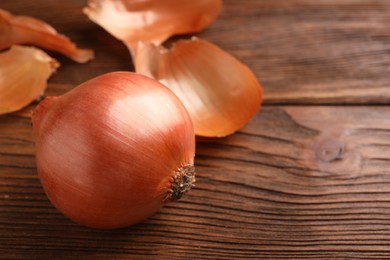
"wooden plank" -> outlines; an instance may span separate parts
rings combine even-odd
[[[236,134],[220,139],[198,138],[197,145],[196,165],[198,174],[196,187],[180,201],[169,204],[156,215],[142,224],[120,230],[102,231],[81,227],[65,218],[52,207],[41,188],[34,164],[32,137],[29,120],[9,115],[0,120],[0,251],[6,259],[54,259],[60,254],[63,259],[85,258],[112,259],[154,259],[158,257],[165,259],[257,259],[261,258],[282,259],[328,259],[337,257],[351,259],[381,259],[390,257],[390,139],[390,107],[295,106],[289,107],[269,106],[263,108],[251,122]]]
[[[264,87],[266,105],[247,126],[234,135],[220,139],[198,138],[196,164],[198,171],[196,188],[182,200],[168,205],[145,223],[124,229],[109,231],[93,230],[76,225],[64,217],[51,206],[42,189],[36,172],[33,139],[29,119],[14,115],[0,116],[0,259],[157,259],[335,259],[390,259],[390,171],[390,122],[388,106],[377,107],[373,104],[389,104],[390,32],[388,28],[390,17],[390,0],[224,0],[223,10],[218,20],[198,36],[214,42],[250,66]],[[84,48],[94,48],[97,58],[87,64],[77,64],[59,54],[48,52],[63,64],[49,81],[47,95],[59,95],[88,79],[108,71],[133,69],[126,47],[84,16],[81,11],[86,1],[76,0],[43,0],[37,1],[1,0],[0,7],[17,14],[29,15],[45,20]],[[311,106],[314,104],[365,104],[370,106]],[[273,104],[294,104],[298,106],[273,106]],[[27,115],[34,104],[21,114]]]
[[[265,97],[266,103],[278,104],[285,103],[293,104],[388,103],[390,95],[390,75],[389,71],[390,61],[390,32],[387,27],[390,16],[390,2],[385,0],[287,0],[245,0],[239,1],[227,0],[221,15],[214,25],[201,35],[218,44],[243,61],[251,67],[265,88]]]
[[[265,104],[387,104],[390,100],[390,32],[388,28],[390,17],[390,1],[386,0],[268,0],[224,0],[223,12],[213,24],[198,36],[213,42],[241,60],[253,70],[265,89]],[[119,42],[98,26],[89,21],[80,11],[86,2],[79,0],[70,0],[59,2],[55,0],[42,0],[38,3],[12,0],[2,0],[0,6],[17,14],[31,15],[44,20],[51,24],[60,32],[70,37],[81,46],[95,49],[97,58],[87,65],[76,64],[58,54],[52,53],[63,65],[51,79],[48,94],[60,94],[80,83],[88,79],[108,71],[133,69],[127,49]]]

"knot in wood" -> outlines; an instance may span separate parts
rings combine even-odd
[[[331,163],[342,159],[342,154],[344,151],[344,142],[336,139],[326,139],[321,141],[315,145],[314,150],[317,159],[321,161]]]

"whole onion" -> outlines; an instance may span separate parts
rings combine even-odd
[[[192,123],[187,111],[179,100],[169,89],[152,79],[130,72],[113,72],[92,79],[82,84],[60,97],[46,97],[33,111],[32,122],[36,143],[36,153],[38,173],[47,196],[57,209],[76,222],[90,227],[103,228],[119,228],[137,223],[151,216],[167,202],[177,200],[193,186],[195,175],[193,163],[195,151],[195,137]]]

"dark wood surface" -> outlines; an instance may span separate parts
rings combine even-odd
[[[264,87],[265,104],[253,120],[235,134],[221,139],[198,138],[196,159],[197,185],[183,200],[169,204],[153,217],[141,224],[120,230],[104,231],[86,228],[73,223],[56,211],[45,196],[37,176],[34,154],[34,143],[29,119],[24,113],[0,116],[0,259],[319,259],[390,259],[390,8],[389,0],[225,0],[221,15],[208,29],[197,35],[217,44],[250,66]],[[1,0],[0,7],[17,14],[29,15],[45,20],[62,33],[70,37],[81,47],[94,49],[97,57],[88,64],[80,65],[56,53],[48,52],[62,63],[61,67],[49,81],[47,95],[58,95],[64,93],[85,80],[109,71],[133,69],[126,47],[84,16],[81,11],[86,1],[78,0],[43,0],[37,1]]]

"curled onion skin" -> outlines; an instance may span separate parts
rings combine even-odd
[[[106,30],[112,35],[125,43],[133,54],[137,46],[138,42],[152,43],[159,45],[173,35],[198,32],[204,29],[215,20],[221,9],[222,4],[222,0],[196,0],[192,1],[186,0],[88,0],[88,6],[83,9],[84,13],[93,21],[98,24]]]
[[[94,54],[93,51],[88,49],[81,49],[77,47],[75,43],[65,36],[60,34],[51,26],[45,22],[36,18],[27,16],[16,16],[3,9],[0,9],[0,50],[8,48],[15,44],[31,44],[43,48],[59,52],[79,63],[84,63],[94,58]]]
[[[32,115],[32,122],[36,143],[36,154],[38,173],[45,192],[52,203],[57,209],[77,223],[90,227],[107,229],[125,227],[142,221],[151,216],[169,201],[178,199],[192,187],[195,180],[193,164],[195,149],[195,137],[192,123],[187,111],[177,97],[168,89],[156,81],[144,76],[129,72],[113,72],[92,79],[82,84],[60,97],[47,97],[37,106]]]
[[[151,44],[139,43],[134,61],[136,72],[157,79],[174,92],[184,104],[192,119],[196,135],[208,137],[221,137],[229,135],[243,127],[258,111],[262,103],[263,93],[261,86],[253,72],[244,64],[234,57],[217,46],[205,40],[195,37],[191,39],[178,41],[173,44],[171,49]]]
[[[21,109],[40,97],[42,96],[47,86],[47,81],[59,66],[59,63],[42,50],[32,47],[14,45],[8,50],[0,53],[0,115],[17,111]]]

